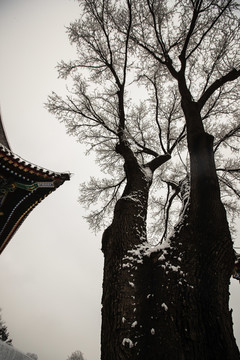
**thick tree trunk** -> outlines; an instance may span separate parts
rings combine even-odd
[[[137,320],[137,312],[141,307],[141,297],[138,296],[139,291],[137,286],[138,268],[140,264],[137,262],[132,267],[132,259],[134,256],[134,251],[138,246],[146,241],[146,221],[148,194],[151,183],[151,172],[148,168],[149,174],[143,167],[139,166],[131,151],[124,146],[118,151],[124,154],[125,162],[125,169],[127,177],[127,185],[121,198],[116,204],[112,223],[109,228],[104,231],[102,242],[102,248],[105,260],[104,267],[103,292],[102,301],[102,325],[101,344],[102,348],[101,355],[101,360],[133,359],[137,359],[140,346],[141,330],[138,326]]]
[[[229,282],[234,261],[234,252],[225,211],[221,201],[218,180],[216,175],[213,152],[213,138],[203,131],[196,133],[189,133],[188,138],[191,166],[191,189],[189,203],[184,215],[177,227],[165,250],[151,255],[152,265],[153,302],[152,327],[156,329],[151,348],[156,350],[148,359],[195,359],[212,359],[232,360],[239,359],[239,352],[233,334],[231,314],[228,307],[229,295]]]
[[[228,308],[229,292],[229,282],[234,261],[234,252],[225,211],[220,198],[219,186],[214,163],[213,137],[205,133],[199,121],[201,120],[196,108],[196,104],[192,103],[193,108],[188,108],[186,112],[188,131],[188,142],[191,166],[191,190],[188,204],[172,236],[167,243],[154,251],[150,250],[146,244],[146,222],[148,193],[151,181],[134,159],[125,154],[125,168],[128,180],[123,196],[117,203],[112,224],[103,234],[103,250],[105,259],[102,304],[102,360],[170,360],[239,360],[239,352],[233,335],[231,313]],[[191,116],[198,115],[194,120],[196,127],[192,126]]]
[[[127,179],[127,183],[121,199],[119,199],[115,207],[113,220],[111,225],[105,230],[102,240],[102,248],[104,255],[104,271],[102,305],[101,360],[123,360],[130,359],[147,360],[146,351],[148,341],[148,337],[145,332],[149,321],[147,302],[151,287],[150,275],[151,267],[143,262],[144,244],[146,247],[146,223],[148,196],[154,170],[170,159],[170,155],[163,155],[155,158],[144,166],[139,165],[128,143],[123,142],[116,146],[116,151],[122,155],[125,161],[124,167]]]
[[[136,323],[136,308],[139,307],[139,300],[136,296],[136,281],[137,265],[133,268],[131,265],[131,252],[135,246],[146,240],[145,236],[146,234],[144,219],[146,219],[146,211],[135,194],[136,197],[123,197],[119,200],[115,210],[114,219],[112,224],[105,232],[103,236],[103,249],[105,261],[104,266],[103,294],[102,299],[102,359],[135,359],[136,347],[138,339],[138,335],[135,329]],[[146,194],[138,194],[142,197],[146,197]]]
[[[230,359],[239,359],[239,353],[233,336],[231,314],[228,308],[228,290],[230,273],[232,266],[233,254],[228,250],[230,238],[228,231],[224,223],[213,223],[205,221],[206,228],[198,232],[191,216],[191,204],[187,215],[176,229],[175,235],[170,239],[169,246],[161,253],[152,254],[152,282],[154,287],[152,292],[154,301],[153,310],[153,321],[151,327],[155,329],[155,342],[152,348],[156,350],[154,355],[148,359],[202,359]],[[203,242],[208,242],[210,246],[205,245],[201,246]],[[221,207],[215,211],[222,211]],[[223,243],[219,249],[220,242]]]

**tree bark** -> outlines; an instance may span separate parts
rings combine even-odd
[[[122,196],[118,201],[115,207],[113,220],[111,225],[105,230],[102,240],[102,248],[104,255],[104,270],[102,306],[101,360],[133,359],[137,358],[139,344],[140,330],[137,326],[136,313],[140,306],[141,299],[137,295],[138,292],[136,284],[136,280],[138,269],[138,262],[132,267],[132,261],[134,249],[140,244],[146,242],[146,224],[148,193],[151,183],[151,171],[148,167],[150,173],[146,172],[144,168],[139,165],[131,150],[127,144],[122,143],[116,147],[116,151],[120,153],[125,159],[125,170],[127,178],[127,183]]]
[[[115,207],[112,224],[105,230],[102,240],[102,248],[104,255],[104,271],[102,305],[101,359],[106,360],[147,359],[146,352],[148,341],[148,337],[145,332],[149,322],[148,309],[146,300],[151,288],[151,282],[149,277],[151,266],[145,266],[142,253],[147,240],[146,231],[146,222],[149,190],[151,185],[153,172],[166,161],[171,157],[168,154],[157,157],[144,166],[140,165],[131,150],[128,143],[123,141],[116,146],[116,151],[122,155],[125,161],[124,167],[127,179],[127,183],[122,196],[118,201]]]
[[[196,111],[196,103],[191,103],[185,111],[186,121],[188,125],[188,146],[190,155],[191,171],[191,187],[189,202],[182,218],[177,226],[167,248],[159,253],[152,254],[152,278],[154,303],[152,307],[154,320],[151,325],[155,328],[154,344],[150,347],[157,350],[149,359],[177,359],[192,360],[215,359],[230,360],[239,359],[239,353],[233,333],[231,313],[228,308],[229,294],[229,283],[234,261],[234,252],[225,211],[221,201],[218,181],[214,162],[213,145],[213,137],[201,130],[201,126],[196,126],[201,131],[192,131],[198,119],[190,119]]]
[[[102,360],[159,360],[235,360],[239,359],[239,353],[233,334],[231,313],[228,308],[229,294],[229,282],[234,263],[234,252],[225,211],[221,201],[213,154],[213,137],[204,132],[196,102],[188,102],[187,106],[183,103],[188,132],[188,146],[190,155],[191,173],[190,193],[189,200],[170,239],[160,250],[150,251],[146,244],[146,223],[148,195],[151,184],[149,174],[150,166],[147,172],[139,165],[128,147],[121,145],[118,149],[125,159],[125,169],[127,177],[127,184],[122,197],[116,204],[112,225],[103,233],[102,246],[105,259],[102,304]]]

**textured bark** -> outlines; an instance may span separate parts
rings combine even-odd
[[[168,155],[159,156],[144,166],[140,166],[127,143],[123,142],[116,147],[116,151],[120,153],[125,160],[124,166],[127,179],[127,183],[122,196],[118,201],[115,207],[113,220],[111,225],[105,230],[102,240],[102,248],[104,255],[104,271],[102,305],[101,359],[106,360],[147,359],[146,351],[148,343],[148,337],[145,332],[149,321],[148,310],[146,299],[151,289],[150,273],[151,267],[147,266],[143,262],[139,249],[142,244],[146,244],[146,221],[148,196],[154,170],[170,158]]]
[[[229,294],[229,282],[234,262],[234,252],[225,211],[221,201],[213,154],[213,137],[204,132],[199,111],[195,102],[182,102],[188,130],[188,143],[191,167],[191,180],[189,201],[175,230],[174,234],[163,249],[146,254],[146,250],[142,245],[146,240],[146,222],[148,194],[151,182],[126,146],[117,150],[124,155],[127,184],[122,197],[116,205],[112,224],[103,234],[103,250],[105,259],[102,304],[102,360],[160,360],[239,360],[239,352],[233,334],[231,313],[228,308]]]
[[[191,103],[185,111],[188,127],[188,143],[191,166],[191,189],[189,203],[184,215],[180,222],[175,229],[175,233],[170,240],[170,246],[160,253],[152,254],[152,278],[154,303],[153,308],[153,321],[152,325],[156,330],[152,347],[156,352],[148,359],[177,359],[192,360],[215,359],[230,360],[239,359],[239,353],[233,334],[231,313],[228,308],[229,294],[229,283],[234,261],[234,252],[225,211],[220,198],[220,191],[214,163],[213,148],[213,137],[203,131],[196,118],[192,119],[197,104]],[[199,119],[201,114],[197,114]]]
[[[154,306],[153,311],[154,321],[152,325],[155,329],[155,343],[152,348],[158,349],[151,359],[235,359],[239,359],[239,353],[233,336],[231,314],[228,308],[228,291],[229,281],[233,260],[233,255],[230,249],[230,236],[224,222],[212,224],[205,221],[206,228],[198,232],[191,216],[191,204],[182,223],[176,229],[175,235],[170,242],[171,246],[165,250],[164,260],[160,253],[152,254],[153,263],[152,268]],[[222,247],[218,247],[221,241]],[[205,241],[206,245],[202,246]]]
[[[137,351],[140,334],[139,329],[136,328],[136,310],[139,306],[140,299],[137,295],[136,280],[138,269],[138,262],[132,267],[132,256],[131,251],[138,245],[146,240],[146,214],[148,193],[150,184],[143,173],[139,168],[135,175],[135,179],[139,178],[139,182],[136,187],[132,184],[128,184],[121,199],[116,204],[113,221],[111,225],[104,233],[102,241],[103,243],[102,247],[104,254],[105,261],[104,268],[103,293],[102,302],[102,359],[133,359],[137,358]]]

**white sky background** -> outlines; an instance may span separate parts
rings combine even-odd
[[[65,81],[57,79],[56,64],[62,59],[68,59],[75,56],[74,50],[69,44],[65,28],[70,22],[79,17],[79,8],[77,2],[72,0],[0,0],[0,103],[3,121],[9,142],[13,151],[31,162],[55,171],[70,171],[74,176],[37,206],[25,221],[2,254],[0,260],[0,306],[15,346],[25,352],[33,352],[38,354],[39,360],[64,360],[74,351],[78,349],[84,353],[87,360],[96,360],[100,358],[100,336],[101,290],[103,262],[101,251],[101,233],[96,237],[89,231],[86,221],[82,218],[84,211],[77,201],[79,194],[79,184],[96,171],[94,162],[89,158],[84,156],[84,151],[80,144],[66,134],[64,125],[60,125],[54,117],[42,106],[53,89],[57,92],[65,90]]]
[[[68,26],[70,22],[79,17],[79,10],[77,2],[73,0],[0,0],[0,103],[3,121],[12,150],[27,160],[55,171],[70,171],[74,176],[36,207],[25,221],[2,254],[0,260],[0,306],[15,346],[24,352],[35,352],[41,360],[66,360],[68,355],[78,349],[83,352],[87,360],[98,360],[100,356],[101,289],[103,265],[103,258],[100,250],[101,244],[101,234],[94,236],[90,231],[86,222],[82,217],[85,211],[77,201],[79,194],[79,184],[98,171],[92,159],[84,156],[84,149],[75,139],[66,135],[64,126],[45,110],[43,105],[51,91],[61,92],[65,90],[65,81],[57,79],[56,65],[61,59],[66,60],[76,57],[74,50],[69,44],[64,26]],[[239,296],[240,288],[237,281],[232,281],[231,291],[232,295],[231,304],[234,310],[235,335],[240,344]]]

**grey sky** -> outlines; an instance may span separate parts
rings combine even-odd
[[[25,352],[36,352],[41,360],[64,360],[74,351],[78,349],[82,351],[88,360],[99,360],[100,334],[100,313],[102,270],[101,238],[100,234],[96,237],[88,230],[88,226],[82,218],[84,211],[77,202],[79,183],[87,179],[95,169],[94,163],[89,157],[85,158],[83,148],[74,139],[66,135],[64,126],[59,124],[42,106],[51,90],[65,91],[65,81],[57,79],[56,65],[59,60],[70,58],[75,53],[68,43],[65,27],[80,14],[77,2],[68,0],[12,0],[4,1],[0,0],[0,42],[1,46],[0,69],[0,102],[3,121],[12,150],[27,160],[55,171],[69,171],[74,174],[70,182],[66,183],[46,199],[31,213],[3,253],[0,259],[0,286],[2,314],[7,324],[16,347]]]
[[[83,352],[87,360],[98,360],[100,356],[100,336],[101,290],[103,260],[101,252],[101,234],[94,235],[88,230],[88,226],[82,218],[85,210],[77,203],[79,183],[86,180],[97,171],[93,159],[84,156],[84,148],[65,133],[65,127],[61,125],[44,109],[43,104],[52,90],[59,92],[65,91],[65,81],[57,79],[56,64],[62,59],[66,60],[74,57],[74,51],[69,44],[64,26],[79,16],[79,10],[76,0],[0,0],[0,42],[1,46],[0,69],[0,102],[3,121],[12,150],[27,160],[55,171],[69,171],[74,174],[72,178],[35,208],[13,238],[1,256],[0,261],[0,286],[2,315],[7,324],[15,346],[24,352],[32,352],[38,354],[40,360],[64,360],[74,351],[78,349]],[[236,336],[240,344],[240,325],[238,305],[239,299],[239,283],[233,280],[231,305],[234,309],[234,318]]]

